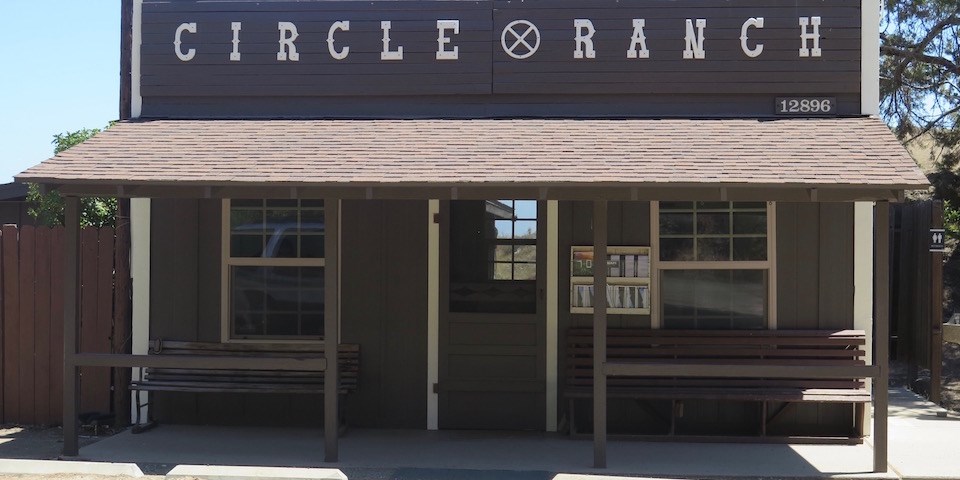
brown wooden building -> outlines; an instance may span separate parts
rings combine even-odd
[[[75,312],[67,301],[66,371],[81,365],[150,368],[134,388],[150,392],[150,416],[161,422],[232,424],[333,424],[378,428],[580,431],[592,423],[596,465],[605,465],[606,433],[721,439],[857,442],[864,436],[872,402],[877,468],[885,470],[886,389],[870,390],[870,380],[886,383],[887,339],[887,208],[908,190],[925,187],[927,180],[878,118],[878,7],[845,0],[735,0],[719,6],[702,2],[436,1],[217,2],[136,0],[127,4],[125,121],[18,176],[69,195],[68,218],[76,229],[77,195],[114,195],[133,198],[134,356],[105,356],[75,352]],[[74,410],[66,409],[65,454],[76,454]],[[327,460],[337,460],[337,428],[327,428]],[[75,405],[73,376],[66,375],[67,406]],[[76,259],[75,233],[67,245],[67,259]]]

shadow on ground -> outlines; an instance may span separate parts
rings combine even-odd
[[[0,458],[9,459],[57,459],[61,453],[62,445],[62,429],[58,427],[23,427],[3,424],[0,428]],[[99,437],[90,437],[82,436],[80,440],[81,448],[99,441]]]

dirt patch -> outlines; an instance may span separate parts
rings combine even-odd
[[[952,343],[945,343],[943,348],[941,404],[948,409],[960,412],[960,345]]]
[[[0,474],[0,480],[162,480],[164,476],[152,476],[146,475],[142,477],[114,476],[107,476],[83,474],[63,474],[41,475],[4,475]]]

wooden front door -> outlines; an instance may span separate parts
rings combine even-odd
[[[533,200],[516,200],[465,201],[446,201],[441,210],[441,262],[439,346],[439,427],[445,429],[543,430],[545,426],[545,245],[543,241],[544,207]]]

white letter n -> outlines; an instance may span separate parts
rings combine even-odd
[[[683,59],[705,59],[705,54],[703,46],[704,36],[704,30],[706,23],[706,19],[696,19],[696,33],[691,19],[686,19],[686,35],[685,37],[686,47],[683,53]]]

